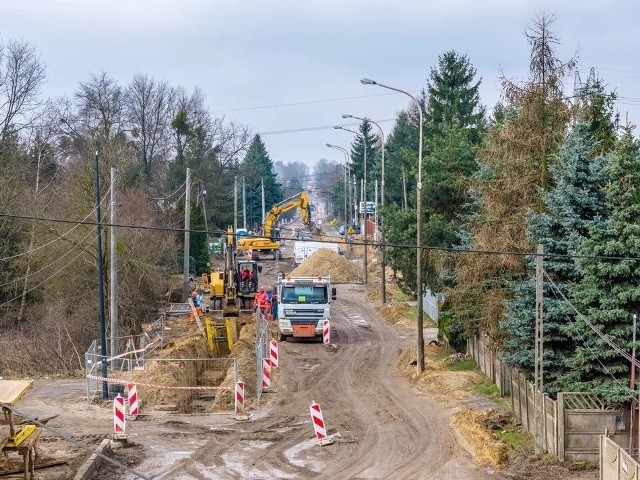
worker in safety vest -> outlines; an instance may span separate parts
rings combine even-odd
[[[259,289],[254,298],[254,312],[259,308],[261,308],[264,304],[264,303],[266,296],[263,286],[260,286]]]
[[[199,317],[203,316],[204,312],[203,311],[203,305],[204,297],[194,288],[191,295],[191,300]],[[190,316],[190,321],[195,321],[195,314],[192,308]]]

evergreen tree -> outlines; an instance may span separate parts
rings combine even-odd
[[[581,314],[565,329],[578,344],[574,354],[566,361],[572,370],[562,380],[566,389],[594,393],[611,402],[629,401],[629,364],[621,355],[591,330],[589,324],[597,329],[627,352],[632,350],[632,324],[631,315],[640,313],[640,264],[633,257],[640,258],[640,146],[628,127],[613,155],[612,161],[607,170],[610,180],[605,189],[605,204],[608,214],[605,220],[598,219],[592,222],[586,239],[582,241],[577,251],[576,262],[584,279],[570,289],[575,306]],[[604,255],[609,258],[593,258]]]
[[[256,135],[253,140],[241,165],[241,171],[245,176],[247,204],[247,221],[249,225],[258,226],[262,224],[262,181],[264,181],[265,201],[265,212],[269,211],[273,205],[283,201],[283,194],[281,185],[277,181],[273,163],[268,154],[266,148],[259,135]]]
[[[365,144],[366,148],[367,200],[373,201],[373,197],[374,183],[376,178],[380,178],[379,156],[377,147],[379,140],[372,130],[374,126],[366,119],[359,125],[359,134],[352,143],[351,156],[352,171],[357,183],[357,200],[359,203],[361,196],[361,188],[360,181],[364,178],[365,164]]]
[[[417,161],[418,141],[418,131],[417,124],[407,111],[403,110],[397,116],[393,130],[386,138],[385,163],[385,193],[388,205],[394,204],[408,207],[404,202],[404,182],[414,184],[411,173]],[[415,117],[419,114],[416,108]]]
[[[426,113],[427,136],[430,137],[439,133],[448,127],[462,127],[468,136],[468,141],[477,146],[482,140],[485,123],[485,108],[480,104],[479,93],[480,80],[475,81],[476,71],[466,55],[461,55],[454,51],[448,51],[439,56],[438,68],[432,68],[428,82],[428,99]]]
[[[532,243],[543,245],[544,253],[554,255],[545,257],[544,269],[558,289],[552,288],[546,280],[544,284],[544,353],[545,391],[553,394],[562,389],[558,379],[569,371],[565,361],[574,351],[576,344],[566,333],[567,326],[571,324],[574,315],[564,305],[562,295],[569,296],[568,287],[580,281],[578,268],[570,257],[564,257],[575,251],[581,238],[587,236],[587,224],[604,212],[604,197],[602,190],[606,180],[604,169],[608,159],[602,156],[591,161],[591,153],[594,147],[590,125],[580,123],[569,134],[554,164],[550,166],[551,179],[554,187],[542,194],[545,207],[544,213],[530,212],[527,218],[527,236]],[[501,323],[501,328],[510,335],[505,344],[504,360],[509,364],[517,367],[533,378],[534,366],[535,284],[535,259],[531,258],[526,262],[531,277],[513,285],[513,297],[506,302],[506,318]]]

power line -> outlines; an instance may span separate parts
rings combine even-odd
[[[602,367],[605,373],[609,375],[619,386],[626,390],[628,387],[620,382],[616,377],[602,361],[594,350],[589,345],[585,336],[578,331],[575,331],[583,343],[583,346],[589,350],[594,358]],[[566,303],[572,306],[575,312],[575,308],[571,303],[564,294],[543,269],[543,273],[552,286],[552,291],[557,301],[564,305],[560,300],[558,293],[562,296]],[[570,322],[575,323],[575,320],[565,313],[565,318]],[[630,393],[631,398],[640,402],[640,398],[636,397],[633,393]],[[632,362],[635,368],[636,362]]]
[[[275,131],[259,132],[259,135],[263,136],[281,134],[296,133],[310,131],[324,130],[333,129],[335,125],[328,125],[324,126],[307,127],[295,129],[281,130]],[[355,127],[360,125],[360,122],[356,123],[350,123],[338,124],[338,126],[345,127]],[[382,120],[375,120],[379,123],[393,122],[397,119],[384,119]]]
[[[312,100],[288,103],[257,106],[236,108],[223,110],[213,110],[214,113],[234,112],[245,111],[284,107],[305,105],[332,102],[365,98],[370,98],[394,95],[398,95],[398,93],[394,92],[392,93],[386,93],[365,95],[346,97],[342,97],[326,99]],[[419,93],[417,90],[415,93]]]
[[[77,228],[82,224],[79,223],[57,238],[45,244],[31,250],[26,251],[19,254],[14,255],[2,258],[0,258],[0,261],[4,261],[12,259],[17,258],[24,255],[30,254],[48,246],[60,240]],[[100,204],[102,205],[105,201],[111,189],[109,188],[106,193],[103,197]],[[90,217],[96,210],[96,206],[94,208],[83,220],[83,221]]]
[[[468,249],[463,249],[455,247],[437,247],[425,245],[421,245],[384,242],[368,242],[367,245],[373,247],[387,247],[413,249],[418,248],[431,251],[458,254],[506,255],[524,257],[534,257],[538,254],[532,252]],[[0,217],[28,220],[37,220],[45,222],[96,225],[98,222],[70,220],[32,216],[12,214],[5,212],[0,212]],[[574,259],[578,258],[591,259],[614,260],[640,261],[640,257],[603,256],[599,255],[577,255],[544,253],[544,257]],[[106,223],[100,222],[104,227],[111,227],[173,232],[183,233],[186,231],[184,228],[149,226],[129,224],[118,224]],[[226,229],[213,230],[189,229],[189,233],[194,233],[226,235]],[[250,238],[264,238],[262,235],[244,235]],[[366,243],[359,241],[353,241],[352,245],[358,246]],[[329,240],[318,240],[319,243],[336,243]],[[298,240],[293,237],[280,237],[284,240]],[[335,236],[331,238],[339,238]]]

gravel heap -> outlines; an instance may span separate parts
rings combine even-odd
[[[322,248],[316,251],[288,275],[292,277],[330,276],[332,283],[351,283],[359,281],[359,274],[357,266],[349,260],[335,252],[331,250]]]

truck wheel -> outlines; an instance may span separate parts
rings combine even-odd
[[[286,341],[286,335],[285,337],[282,333],[278,332],[278,340],[279,342],[283,342]]]

